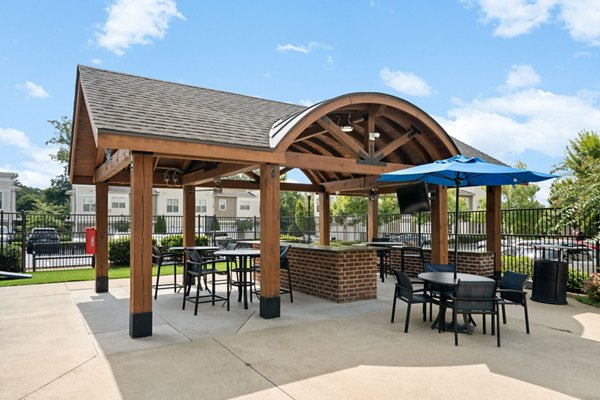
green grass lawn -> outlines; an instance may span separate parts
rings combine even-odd
[[[59,270],[49,271],[31,272],[32,279],[0,280],[0,287],[5,286],[15,286],[52,283],[81,281],[90,281],[95,279],[95,269],[74,269],[72,270]],[[109,279],[130,278],[130,270],[129,266],[113,266],[109,268]],[[161,276],[173,276],[173,266],[165,266],[161,268]],[[221,271],[226,270],[226,263],[217,263],[217,269]],[[182,275],[184,267],[180,266],[177,269],[177,274]],[[157,275],[157,267],[153,265],[153,276]]]

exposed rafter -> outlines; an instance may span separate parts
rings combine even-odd
[[[109,179],[121,171],[131,163],[131,151],[122,149],[115,152],[112,156],[109,161],[96,168],[94,175],[94,182],[103,182]]]
[[[339,142],[356,158],[362,158],[364,159],[368,157],[368,155],[361,146],[361,145],[348,135],[342,131],[340,127],[333,123],[329,117],[325,116],[316,121],[318,124],[325,129],[329,133]]]

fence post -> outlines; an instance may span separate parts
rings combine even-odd
[[[22,260],[21,272],[26,272],[26,261],[27,253],[26,255],[27,236],[26,232],[27,232],[27,216],[26,212],[23,209],[21,212],[21,222],[22,220],[21,229],[21,248]]]
[[[257,219],[256,215],[254,216],[253,217],[253,224],[254,240],[257,240]]]

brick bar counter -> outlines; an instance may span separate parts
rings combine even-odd
[[[377,298],[377,263],[376,248],[355,246],[337,247],[315,245],[293,244],[289,251],[288,256],[292,278],[293,289],[308,294],[339,303]],[[287,286],[287,277],[282,270],[281,282],[283,286]]]
[[[494,275],[494,253],[486,251],[468,251],[458,250],[458,265],[457,272],[462,273],[468,273],[483,276],[490,276]],[[416,276],[423,271],[423,263],[421,260],[407,257],[405,260],[405,272],[410,276]],[[390,255],[392,267],[400,269],[401,265],[401,248],[396,246],[392,246]],[[424,248],[424,263],[431,263],[431,250]],[[449,251],[449,260],[452,262],[454,251]]]

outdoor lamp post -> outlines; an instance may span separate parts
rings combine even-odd
[[[308,223],[307,236],[308,234],[307,241],[309,243],[311,243],[310,233],[311,229],[311,220],[310,222],[311,214],[311,195],[309,194],[308,193],[307,198],[308,216],[307,221],[308,219]]]

